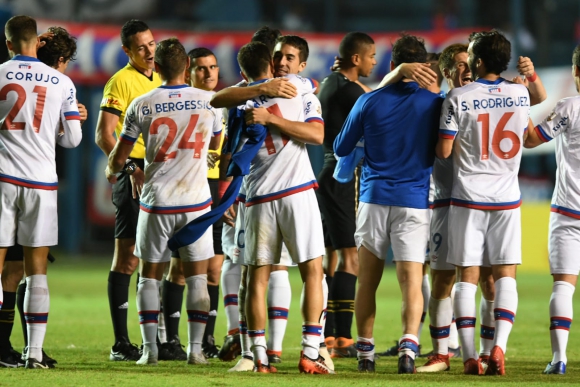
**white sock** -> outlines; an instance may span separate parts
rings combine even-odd
[[[550,326],[550,336],[553,355],[552,365],[560,361],[567,363],[566,351],[570,328],[573,317],[573,295],[576,288],[571,284],[564,281],[556,281],[553,285],[553,291],[550,300],[549,306],[551,323]]]
[[[453,315],[451,324],[448,342],[448,347],[450,348],[457,349],[459,346],[459,341],[457,328],[455,319],[455,315]],[[451,299],[452,307],[453,309],[453,302],[455,295],[456,286],[455,283],[452,289],[451,295]]]
[[[482,293],[480,304],[480,355],[490,355],[491,350],[494,344],[495,330],[494,303],[494,301],[486,300]]]
[[[225,259],[222,266],[221,279],[222,288],[224,303],[224,307],[227,323],[228,336],[238,331],[239,314],[238,307],[238,293],[240,285],[241,275],[241,266],[233,263],[230,259]]]
[[[207,274],[201,274],[184,278],[187,285],[186,307],[188,315],[188,348],[187,353],[202,353],[201,346],[205,329],[209,316],[210,301],[209,294],[207,290]]]
[[[240,282],[238,297],[239,306],[238,310],[239,316],[239,326],[242,356],[246,357],[253,358],[253,354],[251,348],[252,344],[248,334],[247,323],[245,311],[246,289],[246,285]]]
[[[31,275],[26,278],[26,291],[24,303],[24,312],[27,325],[28,343],[28,358],[32,358],[41,361],[43,357],[42,352],[47,323],[50,304],[49,293],[46,275]]]
[[[418,341],[418,337],[414,335],[410,334],[404,334],[399,341],[399,354],[398,352],[399,357],[405,355],[409,355],[414,360],[418,350],[419,343]]]
[[[160,307],[160,311],[158,321],[158,330],[157,335],[160,343],[166,343],[167,341],[166,327],[163,310],[162,297],[161,297],[163,290],[163,281],[161,281],[160,284],[159,291]]]
[[[368,359],[369,360],[374,361],[375,351],[374,338],[357,337],[356,347],[357,349],[357,356],[358,360]]]
[[[514,322],[518,304],[518,296],[516,282],[514,278],[508,277],[504,277],[494,282],[496,289],[494,314],[495,316],[495,329],[494,346],[499,346],[505,354],[506,351],[508,338]]]
[[[329,291],[327,282],[326,281],[326,276],[324,273],[322,281],[323,299],[323,309],[320,321],[320,323],[322,326],[322,331],[320,337],[320,343],[322,346],[325,342],[325,338],[324,331],[326,322],[326,318],[328,301],[328,295]]]
[[[137,291],[137,306],[140,322],[140,326],[144,348],[148,349],[153,356],[157,356],[158,354],[157,342],[158,318],[160,310],[159,291],[160,281],[140,276]]]
[[[421,334],[423,327],[429,308],[429,302],[431,291],[430,281],[429,278],[429,274],[424,274],[422,282],[422,292],[424,304],[423,305],[423,312],[422,314],[418,332],[418,339],[420,343]]]
[[[314,360],[318,359],[319,353],[320,337],[322,329],[321,325],[305,322],[302,326],[302,346],[304,355]]]
[[[463,360],[464,362],[471,358],[478,360],[478,355],[476,350],[474,341],[476,317],[476,306],[475,297],[477,289],[477,286],[466,282],[460,282],[456,284],[456,290],[454,300],[454,311],[458,333],[462,348]]]
[[[280,356],[282,351],[282,344],[286,330],[288,319],[288,315],[291,299],[291,289],[289,279],[288,272],[284,270],[271,272],[269,281],[267,298],[268,314],[268,326],[269,332],[267,344],[268,350]]]
[[[430,297],[429,305],[430,325],[430,331],[433,347],[433,352],[437,354],[448,355],[449,341],[449,335],[453,313],[453,307],[451,297],[448,297],[442,300],[435,299],[434,297]]]
[[[248,330],[248,336],[251,343],[251,350],[253,355],[255,366],[260,360],[262,365],[268,365],[269,363],[267,352],[267,348],[264,330]]]

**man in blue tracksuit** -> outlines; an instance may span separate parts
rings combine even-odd
[[[440,111],[443,100],[440,96],[419,87],[417,83],[407,78],[397,83],[361,96],[354,106],[334,144],[335,153],[341,157],[349,155],[363,135],[365,140],[359,206],[355,239],[358,248],[359,262],[359,286],[355,301],[355,310],[358,332],[357,346],[360,371],[374,371],[374,351],[373,328],[376,310],[375,295],[383,273],[384,262],[389,246],[393,249],[397,274],[403,297],[402,316],[403,335],[399,341],[399,373],[415,373],[414,358],[418,348],[417,335],[423,308],[421,288],[425,249],[429,236],[429,218],[428,207],[429,179],[434,161]],[[415,36],[403,35],[393,46],[391,69],[403,63],[420,62],[425,64],[427,55],[423,41]]]

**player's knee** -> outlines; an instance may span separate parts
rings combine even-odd
[[[24,267],[22,261],[10,261],[4,263],[1,282],[3,290],[10,292],[15,292],[19,284],[23,277],[24,273]]]

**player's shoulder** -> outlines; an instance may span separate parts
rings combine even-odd
[[[561,110],[570,111],[568,112],[576,111],[580,111],[580,95],[576,95],[578,96],[573,96],[564,98],[560,100],[556,103],[556,109]]]
[[[289,74],[284,77],[286,78],[297,87],[299,91],[303,91],[307,92],[310,91],[314,91],[317,87],[318,86],[317,82],[314,82],[311,78],[303,77],[297,74]]]

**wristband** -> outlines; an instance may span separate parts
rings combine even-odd
[[[218,195],[220,199],[223,197],[226,191],[230,184],[230,181],[224,181],[220,180],[218,183]]]
[[[537,75],[534,71],[534,74],[532,76],[528,77],[525,78],[530,82],[535,82],[537,78]]]

